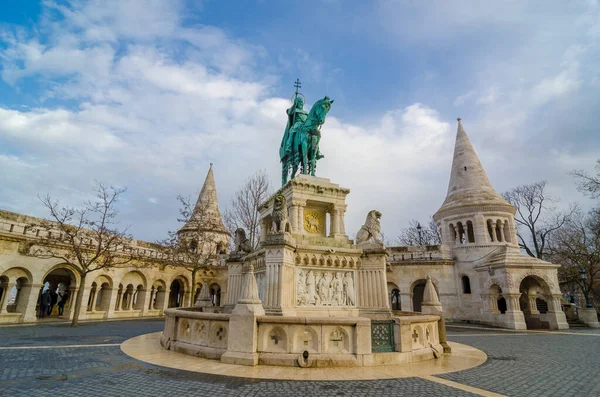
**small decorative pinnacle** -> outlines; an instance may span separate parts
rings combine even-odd
[[[457,121],[459,121],[460,123],[461,119],[460,116],[459,118],[458,116]]]
[[[210,164],[210,167],[214,166],[213,165],[212,161]]]

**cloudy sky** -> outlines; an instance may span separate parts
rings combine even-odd
[[[349,236],[355,233],[373,207],[383,212],[382,225],[387,238],[393,239],[411,218],[424,220],[438,209],[446,194],[458,115],[461,119],[496,189],[501,192],[517,185],[547,179],[551,193],[565,201],[585,202],[567,173],[575,167],[591,171],[600,153],[600,7],[597,1],[422,1],[250,0],[230,1],[140,0],[44,1],[22,0],[2,3],[0,21],[0,209],[40,216],[47,215],[36,195],[45,193],[74,206],[89,197],[94,179],[129,188],[120,206],[123,224],[131,224],[134,237],[154,241],[176,226],[177,194],[195,195],[202,185],[209,163],[213,161],[221,209],[226,209],[233,193],[254,171],[265,168],[276,188],[281,181],[278,151],[295,78],[300,78],[309,105],[326,94],[336,100],[322,131],[321,150],[327,157],[319,162],[318,174],[351,189],[346,223]]]

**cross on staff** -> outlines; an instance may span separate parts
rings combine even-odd
[[[301,83],[298,77],[295,83],[294,84],[295,89],[296,87],[295,96],[296,98],[299,92],[298,89],[301,88]]]

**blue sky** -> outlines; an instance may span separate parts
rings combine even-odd
[[[88,196],[94,178],[129,188],[122,210],[124,223],[131,224],[135,237],[154,241],[176,226],[176,194],[193,195],[200,188],[210,162],[214,162],[221,208],[225,210],[235,189],[257,169],[266,169],[277,187],[280,173],[277,154],[294,80],[299,77],[309,104],[326,94],[336,100],[323,131],[322,149],[327,157],[319,163],[319,174],[351,189],[347,221],[349,235],[356,231],[372,206],[383,212],[383,230],[392,239],[411,218],[424,219],[436,211],[446,194],[457,116],[463,117],[463,123],[497,191],[546,178],[552,194],[566,202],[584,201],[567,172],[575,168],[592,170],[600,148],[598,136],[600,72],[599,64],[600,8],[597,1],[369,1],[211,1],[143,0],[37,1],[23,0],[0,5],[0,186],[0,208],[40,216],[46,215],[35,195],[46,192],[75,205]]]

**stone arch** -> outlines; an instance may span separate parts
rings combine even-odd
[[[25,314],[29,305],[34,304],[35,306],[36,302],[28,302],[31,292],[33,278],[29,270],[19,267],[15,267],[5,270],[0,276],[0,282],[2,283],[3,287],[2,297],[0,297],[1,309],[9,313],[20,313]]]
[[[113,291],[113,282],[112,278],[105,274],[101,274],[95,278],[90,291],[90,296],[88,302],[88,311],[108,312]],[[95,289],[93,288],[95,283]]]
[[[145,289],[147,285],[147,280],[145,276],[141,271],[133,270],[126,273],[122,278],[120,283],[124,285],[132,284],[136,289],[138,285],[142,285],[142,288]]]
[[[21,267],[11,267],[13,268],[6,269],[0,276],[5,277],[8,281],[8,283],[14,283],[19,278],[25,277],[31,284],[33,281],[33,277],[31,273],[28,269]]]
[[[311,327],[307,326],[303,328],[297,328],[295,336],[295,346],[294,353],[301,353],[307,351],[310,353],[318,353],[319,340],[318,333]]]
[[[76,295],[78,289],[83,287],[80,283],[80,277],[79,270],[71,264],[56,264],[48,270],[42,279],[42,287],[37,302],[40,306],[42,291],[48,289],[51,293],[51,305],[48,309],[48,315],[59,315],[59,309],[57,305],[59,293],[64,296],[65,302],[63,315],[70,318],[71,312],[74,308]],[[82,305],[86,301],[81,301]],[[80,309],[85,310],[85,306]],[[40,311],[40,316],[43,314]]]
[[[209,290],[211,301],[214,307],[215,306],[221,306],[221,299],[222,291],[220,285],[215,282],[210,285],[210,290]]]
[[[323,340],[324,346],[324,351],[328,353],[346,353],[350,352],[351,348],[350,339],[347,331],[342,327],[339,326],[329,330],[329,332],[325,333],[325,329],[323,329],[323,333],[327,335],[327,339]]]
[[[280,326],[275,325],[269,331],[264,334],[265,339],[267,340],[263,341],[263,346],[266,346],[266,351],[273,352],[287,352],[287,334],[285,330]]]
[[[402,310],[401,308],[401,304],[400,289],[395,283],[389,282],[387,284],[389,303],[390,301],[390,308],[393,310]]]
[[[151,289],[150,301],[148,306],[149,310],[159,310],[164,307],[166,296],[166,283],[162,279],[158,279],[153,282]]]
[[[185,296],[189,289],[188,281],[186,277],[182,275],[177,275],[171,282],[169,286],[169,294],[168,307],[183,307],[185,304]]]
[[[543,315],[548,312],[548,307],[547,302],[552,300],[551,290],[549,285],[544,279],[541,274],[534,273],[525,275],[521,280],[519,284],[519,290],[520,294],[519,301],[520,308],[523,313],[525,320],[528,329],[534,329],[549,328],[550,325]],[[540,302],[543,313],[538,309],[538,302]]]

